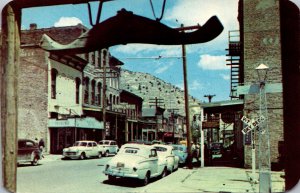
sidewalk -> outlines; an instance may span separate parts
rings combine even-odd
[[[173,173],[172,176],[173,181],[175,181],[178,183],[172,183],[172,186],[166,186],[167,179],[161,179],[162,184],[155,187],[153,186],[147,188],[146,192],[149,192],[150,189],[152,193],[153,192],[191,192],[195,193],[202,192],[220,192],[224,193],[235,192],[239,193],[250,192],[259,192],[259,183],[255,184],[250,181],[251,170],[241,168],[225,167],[203,167],[205,168],[183,169],[179,170]],[[272,184],[272,192],[284,192],[284,180],[281,176],[284,172],[271,172]]]
[[[52,154],[44,153],[43,155],[44,157],[38,162],[43,163],[57,160],[61,160],[62,157],[64,157],[60,154]]]

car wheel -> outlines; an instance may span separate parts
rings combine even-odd
[[[38,157],[34,157],[33,162],[32,160],[32,165],[35,166],[39,165],[38,164]]]
[[[106,151],[105,153],[105,157],[108,157],[109,153],[109,151]]]
[[[145,186],[149,183],[150,179],[150,172],[147,172],[143,181],[143,185]]]
[[[108,175],[108,180],[111,181],[115,181],[116,177],[111,175]]]
[[[161,178],[163,178],[167,176],[167,168],[165,167],[161,175]]]
[[[100,151],[98,154],[98,158],[101,158],[102,157],[102,153]]]
[[[174,170],[175,170],[173,165],[170,171],[171,174]]]
[[[81,160],[85,159],[86,157],[84,152],[82,153],[81,154],[79,158]]]

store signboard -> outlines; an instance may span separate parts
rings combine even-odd
[[[48,127],[53,128],[72,127],[80,128],[95,129],[104,129],[103,122],[101,122],[92,117],[86,117],[84,118],[72,118],[60,120],[61,119],[49,119],[48,122]]]

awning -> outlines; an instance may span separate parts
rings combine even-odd
[[[51,128],[55,128],[72,127],[80,128],[93,129],[104,129],[104,125],[103,122],[101,122],[92,117],[86,117],[84,118],[72,118],[60,120],[56,119],[49,119],[48,122],[48,127]]]

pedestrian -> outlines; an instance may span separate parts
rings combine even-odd
[[[44,158],[43,151],[44,151],[45,143],[43,139],[44,138],[41,138],[38,144],[39,146],[40,151],[41,153],[41,157]]]

